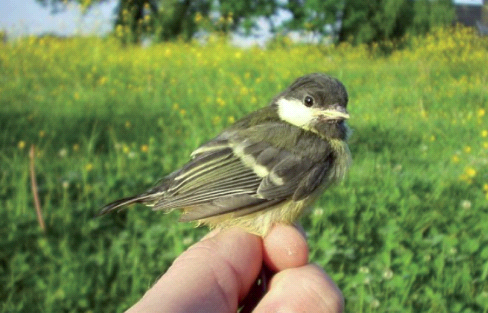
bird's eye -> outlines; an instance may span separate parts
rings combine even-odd
[[[305,106],[310,107],[314,104],[314,99],[310,96],[306,96],[304,100],[304,102]]]

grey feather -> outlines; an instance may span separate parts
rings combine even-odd
[[[322,182],[324,180],[325,176],[331,165],[332,164],[326,163],[318,164],[311,169],[300,182],[295,191],[292,198],[295,202],[301,200],[314,192]]]
[[[256,159],[257,163],[258,163],[270,169],[280,161],[282,157],[287,153],[273,146],[269,146],[263,150],[257,157]]]
[[[180,217],[180,221],[192,221],[220,215],[230,213],[232,212],[234,217],[238,217],[253,213],[270,207],[284,201],[283,199],[277,199],[273,200],[261,199],[249,196],[234,196],[219,199],[217,202],[212,202],[188,208],[185,214]]]
[[[282,160],[271,169],[271,173],[268,176],[264,178],[257,191],[258,195],[264,198],[273,199],[284,197],[287,197],[294,193],[304,174],[305,174],[309,167],[313,165],[308,159],[306,160],[290,153],[287,153]]]
[[[177,208],[187,208],[183,220],[198,219],[225,213],[238,211],[249,212],[264,208],[272,203],[289,199],[294,195],[301,181],[307,174],[310,168],[317,163],[318,155],[313,155],[313,160],[308,156],[303,156],[304,151],[290,151],[280,147],[276,147],[267,141],[255,141],[251,138],[246,138],[249,132],[253,133],[253,126],[244,132],[234,131],[223,132],[220,136],[199,148],[193,153],[194,159],[173,175],[173,180],[166,192],[154,205],[153,210],[167,210]],[[306,136],[299,136],[294,128],[286,126],[280,128],[286,138],[294,137],[296,141],[305,140],[310,145],[310,138]],[[261,177],[254,172],[252,167],[246,164],[242,158],[251,158],[256,166],[263,166],[269,171],[268,175]],[[314,188],[314,183],[303,184],[301,192],[308,191]],[[270,125],[258,125],[261,130]],[[238,150],[245,154],[241,156],[235,153]],[[315,140],[321,140],[315,136]]]

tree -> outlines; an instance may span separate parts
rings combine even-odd
[[[115,20],[115,29],[118,36],[125,41],[138,41],[143,33],[151,32],[154,27],[154,18],[158,13],[157,3],[153,0],[121,0],[116,8],[117,16]]]
[[[316,34],[323,35],[330,35],[334,36],[338,33],[340,26],[339,20],[344,7],[344,0],[288,0],[283,9],[289,10],[294,17],[284,25],[290,29],[310,31]]]
[[[433,27],[440,25],[450,24],[454,17],[454,9],[450,0],[439,0],[435,1],[425,0],[374,0],[370,1],[356,0],[347,0],[344,7],[342,23],[339,38],[340,41],[350,41],[355,44],[360,43],[369,43],[395,39],[402,37],[408,32],[419,34],[427,32]]]
[[[179,37],[189,40],[204,24],[207,31],[218,31],[226,33],[240,29],[249,30],[256,26],[257,18],[264,18],[270,23],[272,31],[283,30],[302,30],[309,31],[321,36],[332,35],[340,41],[349,41],[353,43],[370,43],[395,39],[404,36],[407,32],[418,33],[425,33],[435,26],[452,23],[455,11],[450,0],[293,0],[125,0],[119,0],[114,32],[126,41],[138,42],[143,36],[148,35],[157,40],[167,40]],[[85,7],[108,0],[36,0],[45,5],[49,5],[55,9],[61,7],[63,3],[76,2]],[[274,27],[273,19],[282,9],[292,14],[292,18],[279,27]]]
[[[222,17],[227,18],[229,22],[227,31],[230,30],[235,30],[240,27],[246,30],[249,30],[256,26],[256,18],[263,17],[270,21],[271,17],[276,14],[277,11],[280,7],[279,1],[259,0],[253,0],[249,1],[243,0],[238,1],[232,0],[219,0],[214,9],[219,12]]]
[[[262,16],[269,18],[275,13],[278,7],[278,1],[256,0],[222,0],[218,1],[212,0],[120,0],[116,10],[115,30],[123,39],[138,42],[143,35],[152,35],[158,40],[167,40],[179,37],[189,40],[198,29],[200,22],[205,21],[209,31],[219,30],[226,33],[241,27],[249,29],[255,26],[255,17]],[[93,5],[108,0],[36,0],[42,4],[52,7],[54,11],[60,10],[66,2],[78,3],[87,8]]]

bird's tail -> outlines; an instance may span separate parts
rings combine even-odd
[[[120,199],[105,205],[97,215],[98,216],[100,216],[108,213],[114,210],[130,204],[137,203],[147,203],[153,196],[153,195],[145,193],[145,194],[138,195],[130,197]]]
[[[133,196],[120,199],[105,205],[97,215],[100,216],[127,205],[135,203],[142,203],[148,206],[154,206],[165,194],[171,182],[172,176],[170,175],[160,180],[156,186],[150,189],[143,193]]]

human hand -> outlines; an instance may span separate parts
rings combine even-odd
[[[308,249],[305,238],[294,226],[276,225],[264,239],[258,236],[247,233],[237,228],[212,232],[179,256],[168,270],[127,313],[144,312],[237,312],[239,302],[244,298],[257,278],[263,263],[270,269],[276,273],[271,280],[268,291],[258,304],[253,312],[343,312],[344,301],[341,292],[327,274],[318,266],[308,263]]]

